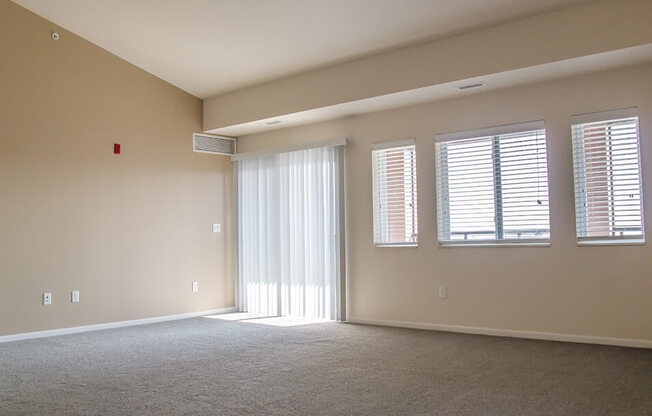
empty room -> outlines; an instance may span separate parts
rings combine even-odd
[[[0,415],[515,415],[652,415],[652,250],[647,243],[652,197],[652,0],[0,0]]]

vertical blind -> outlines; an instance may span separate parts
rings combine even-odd
[[[550,238],[546,138],[543,121],[521,125],[512,125],[471,132],[436,136],[436,150],[438,233],[440,243],[467,244],[515,242],[520,243],[546,242]]]
[[[400,142],[377,144],[372,147],[373,181],[373,203],[374,243],[379,246],[406,245],[416,245],[418,241],[416,164],[416,157],[414,141],[408,140]]]
[[[255,313],[339,320],[340,248],[340,147],[325,147],[242,159],[236,161],[237,183],[238,245],[238,286],[240,310]]]
[[[592,114],[572,117],[572,136],[575,190],[576,228],[578,242],[613,242],[633,240],[644,240],[642,193],[638,124],[635,108],[616,112]]]

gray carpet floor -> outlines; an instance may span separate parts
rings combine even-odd
[[[0,344],[0,415],[434,415],[652,415],[652,350],[540,341],[333,323],[283,327],[207,318],[194,319]]]

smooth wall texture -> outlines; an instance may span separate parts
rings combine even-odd
[[[652,40],[652,27],[649,23],[649,17],[652,13],[652,2],[648,0],[598,0],[466,33],[368,56],[209,98],[204,101],[204,129],[207,130],[304,111],[361,99],[486,75],[636,46],[649,44]]]
[[[569,116],[575,114],[638,106],[640,121],[643,179],[646,219],[652,211],[652,63],[613,71],[591,74],[394,110],[358,116],[312,125],[243,137],[239,141],[239,151],[243,152],[298,143],[344,137],[351,139],[345,150],[349,308],[347,316],[354,319],[403,321],[645,340],[652,340],[652,249],[650,245],[636,246],[578,247],[575,241],[574,202]],[[544,119],[546,124],[549,167],[551,229],[551,247],[442,247],[437,246],[434,149],[434,134]],[[419,248],[377,248],[373,246],[371,175],[371,143],[416,138],[419,206]],[[440,300],[437,293],[440,285],[448,286],[448,299]],[[646,238],[652,238],[648,225]]]
[[[6,0],[0,0],[0,335],[230,307],[234,305],[232,202],[232,165],[227,157],[193,153],[191,134],[202,129],[202,101]],[[42,306],[42,292],[53,292],[52,306]],[[80,290],[80,303],[71,304],[70,290]],[[222,223],[221,234],[212,234],[212,222]],[[122,144],[122,155],[113,155],[113,143]],[[57,42],[49,36],[54,29],[62,36]],[[191,293],[192,282],[199,281],[199,292]]]

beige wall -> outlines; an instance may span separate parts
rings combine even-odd
[[[602,247],[578,247],[575,242],[573,184],[569,116],[573,114],[639,106],[644,188],[647,196],[652,194],[652,64],[613,71],[592,74],[423,105],[382,112],[239,138],[239,152],[345,136],[351,140],[346,149],[346,169],[348,261],[350,306],[348,316],[354,318],[407,321],[621,338],[652,340],[652,246]],[[551,247],[482,247],[438,248],[436,240],[435,173],[433,134],[534,120],[545,119],[548,138],[550,183]],[[370,143],[416,137],[418,174],[420,244],[418,248],[375,248],[373,244]],[[437,287],[448,285],[448,300],[439,300]],[[652,196],[645,207],[648,219],[652,209]]]
[[[397,92],[455,81],[636,46],[652,43],[652,26],[648,23],[652,12],[652,0],[599,0],[486,28],[358,59],[209,98],[204,101],[204,130],[209,130]]]
[[[0,335],[46,329],[125,320],[233,306],[232,165],[227,157],[191,153],[191,133],[202,129],[201,101],[6,0],[0,0]],[[41,306],[42,292],[53,292],[53,305]],[[80,290],[81,303],[70,303],[70,290]],[[212,222],[223,223],[222,234],[211,234]],[[112,154],[114,141],[122,144],[122,155]],[[52,28],[62,35],[58,42],[49,38]],[[199,293],[191,293],[191,281],[199,281]]]

